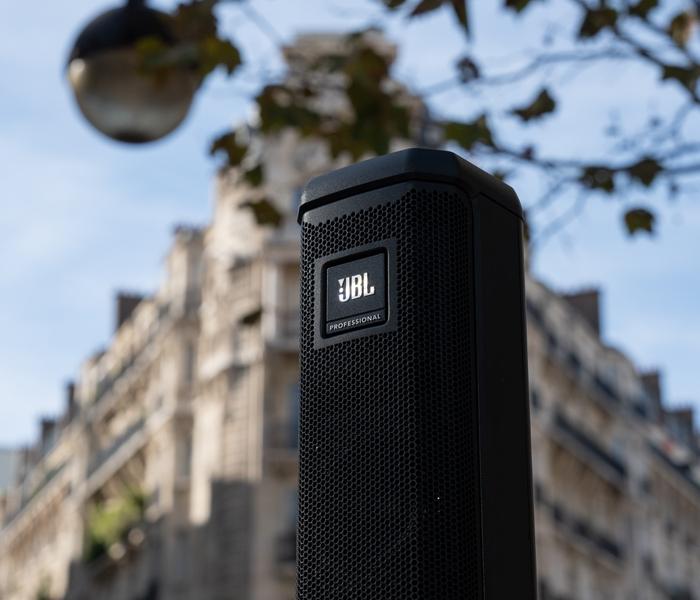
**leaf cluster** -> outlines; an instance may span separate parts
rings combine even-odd
[[[146,496],[139,490],[130,488],[126,490],[122,496],[109,501],[96,504],[89,512],[86,527],[86,541],[84,555],[85,560],[89,562],[105,554],[112,545],[122,540],[133,526],[144,518],[146,503]]]
[[[169,17],[168,22],[174,41],[170,43],[156,37],[145,37],[137,42],[136,47],[141,57],[145,71],[156,72],[169,69],[190,69],[202,79],[221,66],[229,76],[243,63],[239,49],[231,40],[221,36],[218,31],[218,22],[214,9],[216,4],[216,0],[191,0],[188,2],[180,3]]]
[[[288,60],[303,66],[281,80],[264,86],[255,99],[258,108],[260,133],[273,135],[289,129],[295,130],[301,138],[314,138],[325,142],[333,158],[347,153],[354,161],[369,155],[384,154],[389,151],[392,140],[407,139],[411,136],[411,107],[405,90],[394,83],[390,75],[393,58],[391,49],[377,45],[375,32],[362,32],[345,36],[336,48],[313,58],[288,56]],[[252,187],[260,187],[265,179],[264,165],[234,131],[227,131],[212,142],[210,152],[224,157],[224,167],[241,167],[244,180]],[[258,222],[267,225],[278,225],[281,219],[272,202],[266,198],[247,201],[245,205],[251,209]],[[329,99],[341,109],[328,110],[324,108]]]
[[[700,172],[697,160],[700,146],[682,143],[681,134],[686,118],[700,107],[700,65],[692,43],[696,28],[696,8],[692,0],[684,0],[671,15],[661,0],[594,1],[582,0],[501,0],[504,11],[522,19],[536,4],[544,9],[556,3],[573,5],[578,9],[570,28],[573,51],[544,50],[516,69],[499,73],[473,53],[466,54],[456,63],[454,79],[437,87],[437,92],[461,85],[472,89],[503,88],[514,101],[508,110],[497,112],[489,105],[470,106],[471,118],[433,122],[441,128],[443,140],[494,161],[494,169],[509,179],[524,169],[540,171],[542,178],[555,181],[547,195],[538,205],[546,206],[572,192],[623,198],[667,182],[671,190],[680,190],[680,178]],[[292,128],[301,137],[323,140],[334,157],[346,155],[354,161],[368,155],[387,153],[393,140],[412,138],[415,108],[422,101],[407,102],[407,92],[390,77],[394,55],[374,43],[371,30],[347,34],[338,48],[315,58],[290,56],[294,49],[286,49],[290,72],[282,78],[265,84],[255,98],[259,116],[259,132],[270,136]],[[653,68],[661,81],[681,92],[687,101],[677,114],[660,120],[633,139],[621,139],[610,151],[589,159],[564,155],[544,156],[537,135],[541,124],[561,110],[562,95],[550,73],[559,66],[594,65],[613,60],[635,61]],[[203,77],[220,65],[232,74],[241,62],[239,51],[231,42],[218,37],[213,0],[194,0],[180,5],[173,15],[179,37],[187,44],[189,64],[196,65]],[[223,157],[222,167],[238,167],[244,180],[253,189],[262,189],[266,180],[265,167],[243,139],[231,130],[212,141],[211,153]],[[375,0],[383,5],[387,15],[416,20],[443,11],[451,14],[467,39],[472,27],[468,0]],[[656,221],[653,210],[635,206],[624,211],[623,224],[629,233],[652,232]],[[282,221],[271,200],[258,193],[245,203],[259,222],[273,227]],[[532,140],[516,145],[501,135],[503,122],[520,126],[526,136],[532,134]],[[541,80],[532,96],[523,98],[517,84]],[[165,55],[157,47],[143,53],[156,61]]]

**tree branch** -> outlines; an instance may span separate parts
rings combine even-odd
[[[636,54],[616,48],[608,48],[586,53],[576,51],[548,53],[537,56],[525,65],[517,69],[502,73],[477,77],[468,81],[463,81],[457,76],[441,81],[426,87],[418,92],[427,98],[443,92],[464,85],[482,85],[486,86],[507,85],[515,83],[532,75],[546,66],[567,63],[593,62],[603,60],[633,60],[637,58]]]
[[[262,33],[268,37],[273,44],[279,47],[283,46],[284,42],[283,38],[270,22],[248,2],[239,0],[235,0],[237,5],[241,11],[251,22],[255,24]]]
[[[571,207],[553,219],[544,227],[540,233],[533,232],[530,243],[533,252],[554,235],[560,231],[581,214],[586,200],[587,195],[584,190],[580,191]]]

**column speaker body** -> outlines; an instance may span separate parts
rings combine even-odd
[[[522,211],[513,189],[450,152],[412,148],[351,166],[311,180],[305,189],[298,215],[302,228],[300,469],[297,600],[530,600],[536,598],[527,375],[523,292]]]

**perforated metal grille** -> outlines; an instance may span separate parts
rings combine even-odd
[[[360,599],[365,600],[475,600],[480,598],[480,542],[475,415],[471,389],[470,214],[457,194],[416,189],[391,202],[316,225],[302,225],[302,334],[300,442],[300,511],[298,547],[298,600]],[[397,331],[359,338],[314,350],[314,261],[320,257],[390,237],[397,239]]]

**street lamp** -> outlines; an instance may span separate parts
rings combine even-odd
[[[138,48],[138,42],[148,39],[165,48],[172,47],[177,43],[170,15],[147,7],[144,0],[128,0],[126,5],[106,11],[91,21],[78,36],[70,54],[67,67],[67,76],[82,114],[97,129],[112,139],[129,143],[144,143],[160,139],[178,127],[188,113],[192,100],[201,80],[195,69],[187,65],[167,65],[151,71],[144,68],[144,58]]]

